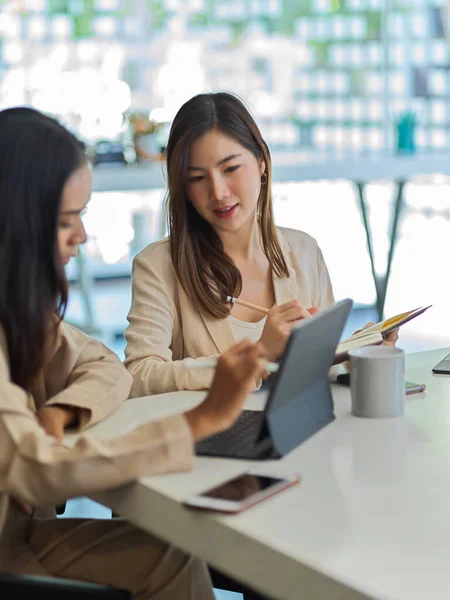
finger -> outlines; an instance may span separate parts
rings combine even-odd
[[[385,339],[388,341],[395,342],[398,340],[399,336],[399,329],[397,328],[386,334]]]
[[[267,350],[264,344],[259,340],[255,343],[255,347],[258,349],[260,357],[265,358],[267,358]]]
[[[268,361],[266,359],[262,358],[258,358],[256,362],[255,361],[251,376],[253,378],[251,379],[262,378],[262,377],[266,378],[271,375],[267,368]]]
[[[301,307],[297,300],[292,300],[277,306],[278,310],[281,314],[285,312],[294,308],[301,308]]]
[[[398,335],[398,330],[395,330],[384,336],[384,340],[383,343],[384,345],[395,346],[397,341],[398,341],[399,336]]]
[[[259,356],[261,353],[261,348],[258,346],[256,349],[256,344],[247,339],[247,344],[239,349],[239,351],[234,352],[232,358],[233,362],[238,362],[245,359],[250,356],[252,356],[254,352]]]
[[[46,432],[48,434],[54,437],[59,441],[62,441],[64,434],[64,430],[62,425],[51,420],[47,419],[48,420],[42,420],[40,423],[42,427]]]
[[[229,368],[233,368],[243,362],[241,361],[254,360],[252,356],[258,357],[262,356],[262,346],[257,346],[248,339],[244,339],[238,344],[226,352],[222,354],[219,360],[222,364],[227,364]]]
[[[373,322],[368,322],[361,328],[355,331],[354,331],[352,335],[356,335],[356,334],[361,332],[366,329],[376,324]]]
[[[261,361],[265,363],[267,362],[264,355],[260,344],[253,344],[245,350],[247,351],[241,353],[239,357],[240,361],[244,360],[248,362],[248,364],[255,366]]]
[[[53,426],[47,430],[47,432],[54,437],[59,441],[62,441],[64,437],[64,431],[62,427],[58,426]]]
[[[317,306],[313,306],[306,309],[307,311],[312,316],[320,312],[320,307]]]
[[[38,415],[38,420],[39,424],[43,430],[47,433],[51,434],[51,422],[48,422],[48,420]]]
[[[263,372],[267,370],[267,365],[266,352],[264,346],[261,344],[252,344],[245,353],[242,353],[239,357],[238,365],[245,378],[254,377],[257,375],[261,376]]]
[[[311,317],[311,314],[306,310],[299,306],[298,307],[294,307],[289,310],[284,312],[281,317],[283,322],[291,322],[305,319]]]

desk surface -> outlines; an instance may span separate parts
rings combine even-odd
[[[396,180],[408,180],[417,175],[442,173],[450,176],[450,155],[441,153],[413,156],[397,156],[393,155],[360,157],[352,155],[345,157],[326,156],[303,152],[274,152],[272,156],[273,166],[273,182],[341,179],[364,182],[387,179]],[[93,191],[128,190],[141,190],[166,188],[165,164],[161,163],[147,163],[149,164],[127,166],[115,165],[103,165],[93,169]]]
[[[250,463],[243,461],[197,458],[194,472],[146,478],[120,489],[100,494],[94,498],[131,521],[187,551],[202,557],[213,565],[259,589],[275,599],[286,600],[303,598],[334,599],[372,598],[387,600],[415,600],[447,598],[450,593],[450,377],[432,375],[431,368],[450,351],[445,349],[407,355],[407,379],[428,385],[425,393],[408,396],[405,417],[396,419],[361,419],[350,416],[349,390],[335,385],[333,391],[337,419],[282,460],[264,464],[273,472],[298,472],[303,479],[300,484],[239,515],[223,516],[197,513],[181,506],[180,501],[189,494],[203,490],[243,471]],[[204,394],[192,392],[180,392],[129,401],[92,431],[101,437],[113,437],[126,432],[142,422],[182,410],[197,403]],[[255,396],[249,400],[249,407],[260,408],[263,400]]]

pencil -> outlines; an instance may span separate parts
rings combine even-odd
[[[269,310],[269,309],[262,307],[243,300],[229,296],[226,297],[226,302],[237,304],[253,309],[257,310],[265,314],[268,314]]]
[[[198,359],[189,358],[184,360],[183,363],[186,368],[194,368],[192,369],[201,368],[211,368],[217,366],[217,357],[210,358]],[[279,364],[272,362],[268,362],[265,367],[267,372],[272,373],[277,372],[279,368]]]

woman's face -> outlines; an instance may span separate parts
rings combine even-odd
[[[248,150],[242,146],[233,138],[217,130],[211,130],[192,143],[189,154],[187,178],[185,184],[185,191],[196,210],[218,233],[228,231],[236,231],[251,220],[255,219],[257,204],[261,188],[261,177],[265,170],[265,164],[263,160],[259,160]]]
[[[82,219],[82,214],[89,200],[91,194],[92,178],[91,172],[86,162],[82,166],[72,173],[64,186],[61,207],[58,224],[58,246],[62,264],[66,265],[69,261],[71,257],[76,256],[77,252],[78,246],[86,241],[86,234]]]

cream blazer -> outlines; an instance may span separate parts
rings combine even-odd
[[[69,325],[61,323],[52,356],[29,394],[10,381],[10,368],[4,332],[0,329],[0,572],[2,555],[23,544],[23,550],[15,551],[18,563],[27,561],[26,531],[29,518],[20,512],[10,500],[12,495],[35,507],[55,506],[67,499],[124,484],[144,475],[190,469],[192,464],[193,446],[190,430],[185,419],[180,415],[142,426],[124,437],[109,441],[94,440],[88,433],[82,435],[73,448],[64,447],[44,432],[37,421],[36,410],[43,405],[60,404],[81,408],[81,429],[86,428],[110,414],[128,397],[132,379],[118,358],[102,344]]]
[[[175,274],[171,259],[169,242],[167,238],[150,245],[134,258],[133,264],[132,287],[132,304],[128,316],[129,325],[124,333],[127,343],[125,354],[125,365],[133,377],[131,396],[135,397],[178,390],[195,390],[209,388],[213,375],[213,369],[192,369],[185,366],[183,360],[189,357],[194,359],[216,355],[225,351],[236,342],[232,329],[227,319],[218,319],[202,313],[189,300]],[[327,308],[335,304],[330,278],[320,249],[314,238],[303,232],[279,227],[278,232],[281,246],[289,271],[289,278],[273,277],[276,301],[279,305],[296,298],[303,307],[317,306]]]

